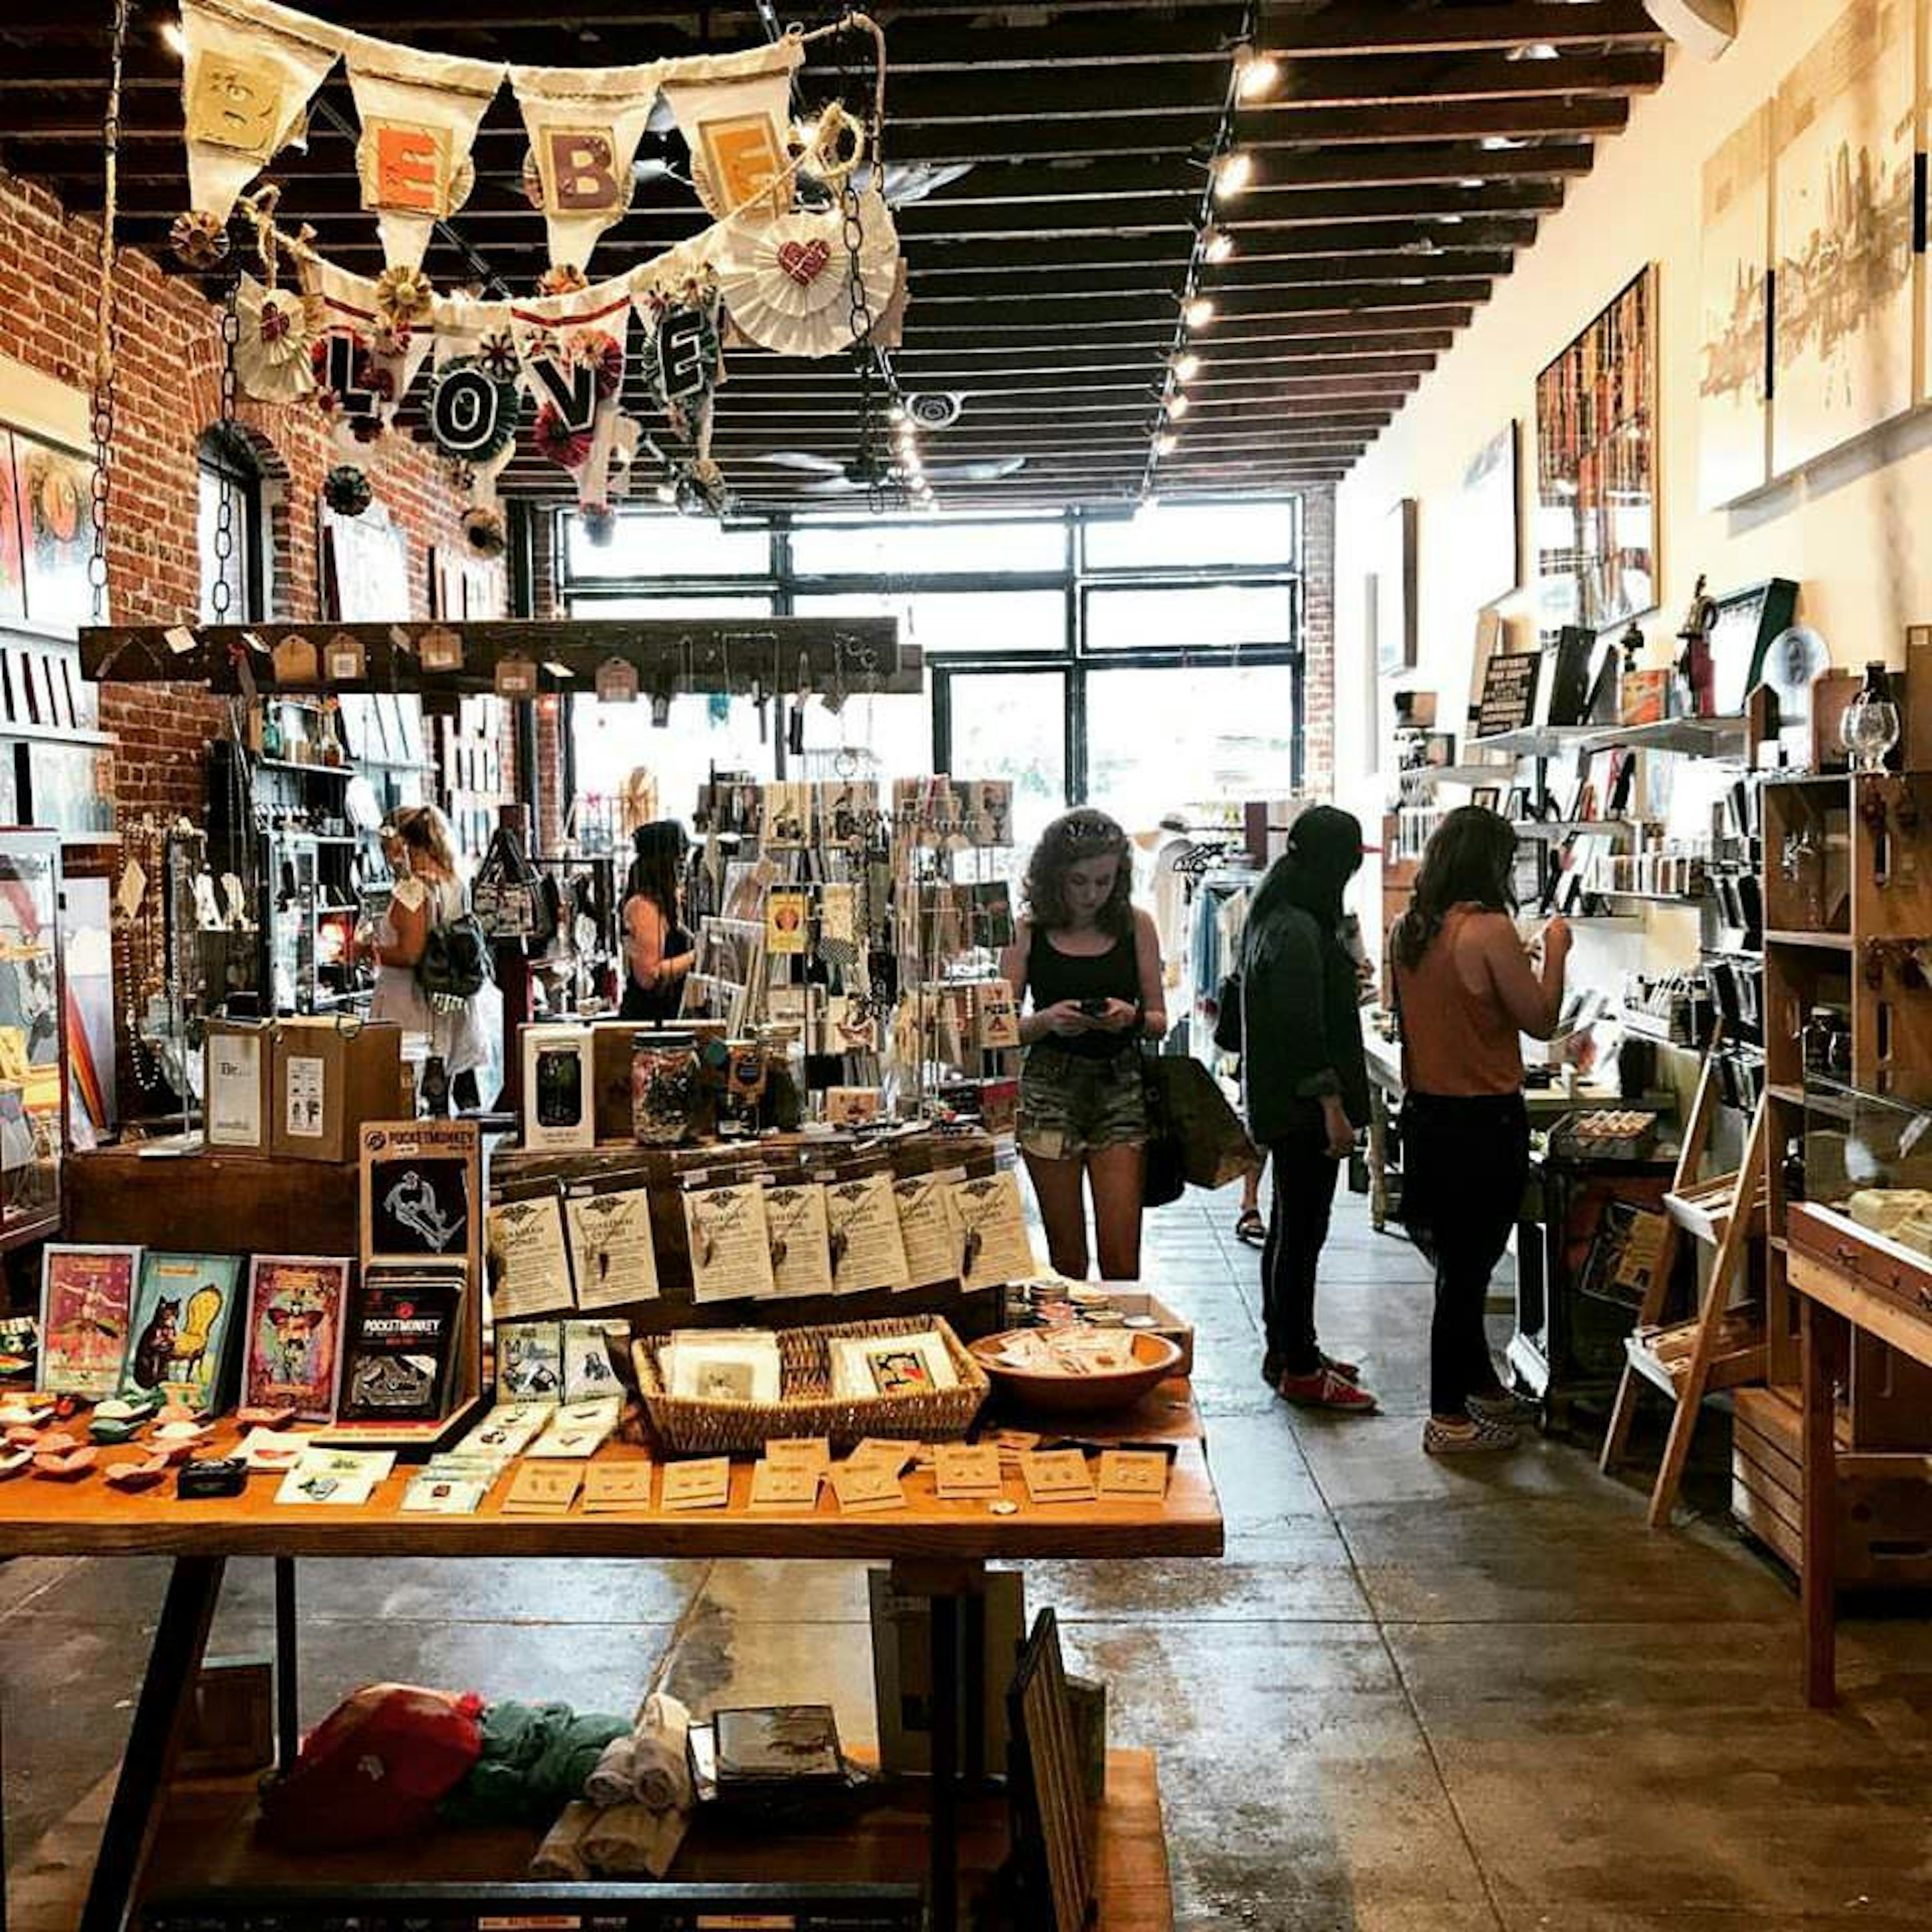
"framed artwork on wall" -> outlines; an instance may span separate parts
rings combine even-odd
[[[1766,484],[1770,473],[1770,315],[1772,107],[1763,104],[1705,162],[1702,174],[1698,357],[1699,498],[1702,508],[1718,508]]]
[[[1573,624],[1594,632],[1656,608],[1657,579],[1655,267],[1649,265],[1634,278],[1538,378],[1535,535],[1543,624],[1550,631]]]
[[[320,507],[322,620],[346,623],[406,621],[416,614],[410,592],[407,542],[405,532],[392,522],[387,507],[378,501],[358,518],[344,517],[325,506]]]
[[[1913,8],[1894,0],[1852,0],[1786,76],[1774,103],[1775,255],[1772,458],[1778,474],[1797,468],[1909,408],[1912,400],[1916,114]]]
[[[1464,470],[1460,490],[1461,558],[1471,577],[1476,604],[1491,605],[1517,590],[1521,582],[1518,431],[1514,418],[1472,456]]]
[[[93,597],[87,575],[92,536],[89,513],[91,478],[88,460],[80,454],[16,428],[11,434],[14,503],[21,552],[26,618],[36,626],[71,632],[91,620]]]
[[[25,569],[18,512],[18,496],[11,432],[0,425],[0,623],[20,621],[26,616]]]
[[[1379,667],[1384,674],[1414,668],[1418,661],[1418,614],[1416,604],[1418,504],[1414,499],[1404,498],[1394,503],[1384,517],[1382,526],[1372,607]]]

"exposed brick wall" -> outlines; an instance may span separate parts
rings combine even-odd
[[[196,444],[220,416],[220,314],[185,280],[166,274],[150,257],[124,250],[118,258],[119,361],[108,562],[111,614],[118,621],[172,622],[200,609]],[[0,172],[0,352],[83,389],[89,382],[99,224],[68,215],[56,198],[36,185]],[[110,782],[121,816],[203,812],[205,747],[222,723],[223,704],[198,686],[107,684],[100,689],[100,726],[117,740]],[[299,622],[319,616],[319,502],[323,476],[335,458],[320,416],[310,405],[266,406],[243,400],[238,412],[268,477],[276,565],[272,615]],[[430,548],[458,544],[460,505],[427,450],[398,438],[365,463],[376,495],[407,536],[410,616],[427,616]]]
[[[1334,494],[1331,488],[1306,490],[1304,495],[1304,702],[1305,744],[1303,784],[1310,795],[1325,799],[1332,794],[1334,776],[1335,651],[1334,616]]]

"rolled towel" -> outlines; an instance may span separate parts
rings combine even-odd
[[[578,1882],[588,1880],[593,1874],[583,1850],[586,1834],[599,1815],[595,1806],[580,1800],[568,1804],[555,1821],[532,1859],[530,1870],[532,1879]]]
[[[687,1746],[690,1712],[680,1700],[664,1693],[654,1693],[644,1701],[632,1738],[632,1774],[635,1798],[652,1810],[689,1810],[694,1801]]]
[[[655,1813],[641,1804],[629,1803],[597,1811],[580,1844],[580,1851],[593,1871],[599,1875],[625,1876],[645,1875],[660,1880],[668,1874],[688,1826],[687,1815],[678,1810]]]
[[[608,1743],[585,1784],[583,1794],[592,1806],[604,1808],[635,1801],[637,1740],[633,1734],[627,1733]]]

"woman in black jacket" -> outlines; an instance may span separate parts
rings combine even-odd
[[[1360,1385],[1356,1366],[1324,1356],[1317,1344],[1314,1306],[1318,1260],[1328,1230],[1337,1174],[1369,1117],[1369,1091],[1360,1030],[1358,970],[1342,940],[1343,892],[1364,856],[1360,823],[1350,813],[1317,806],[1296,819],[1285,856],[1270,868],[1250,908],[1241,944],[1243,1073],[1250,1131],[1271,1156],[1274,1189],[1262,1268],[1266,1345],[1263,1376],[1285,1399],[1301,1406],[1355,1413],[1373,1412],[1376,1400]]]

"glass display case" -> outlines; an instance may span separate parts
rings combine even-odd
[[[60,834],[50,831],[0,828],[0,1250],[58,1233],[62,1216],[61,1174],[67,1135],[67,1053],[59,920],[61,896]]]
[[[1844,1082],[1814,1076],[1804,1083],[1803,1138],[1798,1148],[1786,1150],[1786,1198],[1828,1210],[1872,1234],[1922,1257],[1932,1258],[1932,1100],[1922,1106],[1899,1096],[1875,1095]]]

